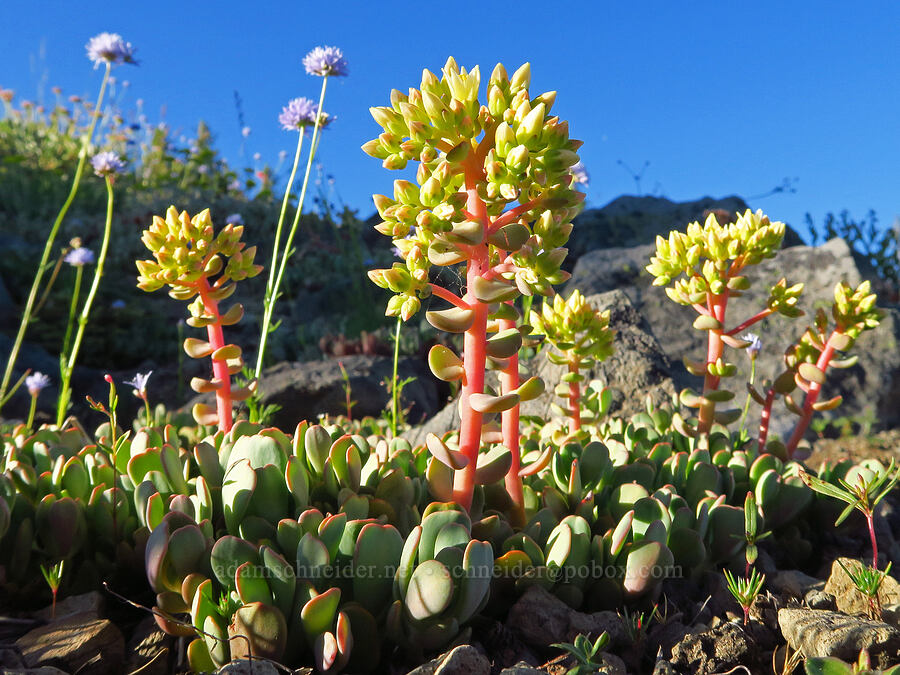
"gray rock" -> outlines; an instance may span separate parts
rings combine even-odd
[[[72,616],[64,620],[36,628],[17,640],[16,645],[21,651],[28,667],[45,666],[58,666],[69,672],[78,672],[83,675],[97,675],[120,671],[124,658],[124,639],[118,628],[111,621],[98,619],[89,614]]]
[[[610,310],[610,325],[616,329],[615,352],[605,361],[594,365],[591,369],[582,372],[588,380],[597,379],[606,383],[613,391],[612,412],[629,416],[645,409],[646,396],[650,395],[655,406],[670,400],[675,391],[668,358],[651,332],[648,325],[622,290],[613,291],[592,295],[588,299],[598,311]],[[521,404],[521,414],[539,416],[547,419],[551,417],[551,403],[561,401],[552,393],[567,367],[553,364],[541,352],[535,358],[522,364],[523,369],[530,375],[540,376],[545,382],[545,392],[535,399]],[[428,432],[440,435],[449,430],[457,429],[459,424],[458,401],[453,401],[434,417],[404,436],[414,445],[423,443]]]
[[[154,617],[148,615],[135,629],[128,642],[127,649],[126,672],[130,673],[141,668],[141,675],[165,675],[171,672],[171,656],[174,650],[175,638],[165,633],[158,628]]]
[[[578,612],[541,587],[533,586],[527,590],[511,608],[507,617],[506,626],[519,634],[526,643],[542,647],[548,647],[554,643],[572,642],[577,634],[585,634],[594,639],[605,631],[610,635],[610,648],[624,644],[626,640],[624,628],[620,619],[612,612],[597,612],[590,614]]]
[[[742,297],[729,302],[726,326],[733,327],[763,308],[769,287],[783,277],[790,283],[804,282],[805,288],[800,304],[808,314],[793,321],[778,315],[769,317],[749,329],[762,336],[763,348],[757,363],[757,382],[781,373],[783,350],[803,333],[818,306],[831,306],[835,284],[842,279],[855,287],[863,277],[850,249],[842,239],[834,239],[819,247],[793,246],[748,271],[753,287]],[[673,365],[672,373],[678,387],[701,387],[700,378],[689,375],[680,364],[682,357],[702,358],[706,351],[705,335],[691,327],[696,315],[694,310],[674,304],[660,288],[651,286],[652,277],[644,270],[655,250],[654,244],[634,247],[596,250],[581,256],[565,289],[566,294],[578,287],[585,295],[620,289],[627,295],[637,310],[647,321]],[[859,364],[844,370],[831,369],[823,393],[825,397],[844,395],[844,403],[832,414],[876,416],[886,427],[900,425],[900,411],[895,403],[900,393],[900,313],[892,308],[877,329],[863,334],[851,352],[859,355]],[[745,384],[749,376],[749,359],[732,351],[732,360],[739,368],[739,374],[726,383],[737,395],[735,405],[742,405],[746,395]],[[772,431],[783,436],[792,430],[796,418],[779,405],[773,416]],[[753,403],[749,420],[758,420],[759,407]]]
[[[483,653],[473,645],[465,644],[456,647],[409,672],[408,675],[466,675],[470,674],[479,675],[489,675],[491,671],[490,663]]]
[[[105,603],[102,595],[96,591],[91,591],[87,593],[66,597],[56,603],[55,621],[62,620],[76,614],[82,614],[89,615],[94,618],[99,618],[103,611]],[[51,621],[52,605],[50,605],[34,613],[34,617],[46,621]]]
[[[823,590],[834,597],[837,610],[849,614],[866,614],[868,606],[868,602],[858,590],[841,565],[852,571],[860,565],[860,561],[849,558],[839,558],[832,563],[831,573]],[[900,603],[900,585],[895,578],[886,574],[879,590],[879,597],[883,606]]]
[[[622,290],[615,290],[588,296],[587,299],[597,311],[610,311],[610,325],[616,332],[614,353],[604,362],[595,364],[590,370],[582,371],[588,381],[598,378],[613,390],[614,396],[611,411],[628,417],[645,409],[646,396],[650,395],[654,405],[658,406],[665,401],[670,401],[675,391],[668,358],[652,333],[649,326]],[[521,404],[522,415],[537,415],[547,420],[551,416],[551,402],[561,402],[552,392],[567,370],[566,366],[552,364],[541,352],[534,361],[524,364],[530,374],[541,376],[547,389],[539,398]]]
[[[836,605],[834,596],[822,590],[812,589],[804,597],[805,604],[812,609],[817,609],[835,611]]]
[[[280,675],[280,671],[277,667],[267,660],[263,659],[240,659],[228,663],[217,671],[217,675]]]
[[[867,619],[829,611],[798,608],[784,608],[778,612],[778,621],[783,635],[793,650],[801,650],[806,657],[823,657],[832,656],[851,662],[856,660],[861,649],[867,649],[875,667],[884,668],[896,664],[900,654],[900,630],[889,625]]]
[[[739,665],[749,666],[751,672],[757,672],[752,668],[756,660],[756,648],[750,636],[737,623],[728,622],[706,632],[687,634],[672,650],[671,663],[681,670],[702,675],[725,672]]]
[[[624,195],[617,198],[602,208],[586,210],[575,219],[573,231],[568,243],[569,258],[573,261],[585,253],[599,248],[630,247],[654,242],[657,235],[666,236],[671,229],[682,229],[692,221],[703,221],[707,212],[713,210],[726,212],[729,216],[747,209],[747,205],[741,198],[734,196],[717,199],[706,197],[693,201],[678,203],[661,197]],[[785,246],[801,244],[803,240],[789,227],[785,239]]]
[[[546,675],[546,671],[534,667],[524,662],[521,661],[511,666],[500,671],[500,675]]]
[[[781,570],[769,577],[769,585],[771,590],[789,595],[799,599],[804,597],[812,588],[822,588],[824,584],[821,580],[806,574],[798,570]]]
[[[337,358],[303,362],[285,362],[263,371],[260,389],[263,404],[279,404],[282,408],[272,416],[272,424],[286,431],[292,431],[301,420],[316,421],[319,414],[337,415],[346,414],[346,397],[343,379]],[[341,359],[349,377],[351,400],[357,402],[352,408],[352,417],[379,416],[391,400],[383,382],[391,380],[393,364],[392,358],[378,356],[350,355]],[[404,386],[402,403],[404,408],[412,406],[408,419],[413,422],[432,416],[439,408],[439,383],[432,375],[423,359],[405,357],[400,360],[398,367],[398,378],[415,377],[414,381]],[[198,400],[212,404],[212,395],[202,395],[194,398],[185,408],[190,409]]]

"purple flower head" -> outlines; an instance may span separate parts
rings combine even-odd
[[[226,221],[227,224],[244,225],[244,219],[240,213],[235,213],[227,216]]]
[[[45,388],[51,383],[49,376],[37,371],[25,378],[25,385],[30,395],[35,397]]]
[[[762,345],[760,337],[753,333],[749,332],[741,336],[741,339],[750,342],[746,349],[749,357],[753,360],[755,360],[761,351]]]
[[[586,188],[589,184],[589,175],[581,161],[580,161],[570,167],[570,172],[573,177],[573,182],[577,184],[583,184]]]
[[[135,389],[134,394],[141,398],[146,398],[146,389],[149,378],[153,371],[151,370],[145,374],[141,373],[137,373],[132,380],[124,382]]]
[[[73,248],[65,257],[64,261],[70,265],[80,267],[94,262],[95,258],[94,253],[89,249],[82,247]]]
[[[340,48],[328,46],[323,47],[316,47],[305,56],[303,60],[303,64],[308,74],[320,76],[346,76],[348,65]]]
[[[124,63],[137,64],[133,56],[135,51],[131,44],[127,42],[118,34],[104,32],[90,39],[86,46],[88,58],[94,62],[95,68],[104,62],[114,65]]]
[[[92,157],[91,162],[96,175],[103,177],[120,173],[124,167],[124,163],[115,152],[109,151],[105,151],[97,154]]]
[[[318,106],[314,101],[304,97],[300,97],[291,100],[283,109],[278,119],[284,130],[301,130],[308,126],[315,124]]]

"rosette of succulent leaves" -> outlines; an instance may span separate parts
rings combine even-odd
[[[493,463],[494,457],[479,462],[485,416],[503,414],[503,444],[489,450],[501,457],[499,466],[509,462],[506,484],[514,503],[522,504],[518,477],[518,403],[543,389],[531,379],[520,385],[516,355],[530,327],[517,325],[519,314],[513,303],[521,295],[553,295],[553,287],[570,276],[560,268],[574,217],[580,209],[585,195],[574,189],[570,169],[577,161],[580,142],[569,138],[568,123],[550,113],[557,94],[553,91],[534,96],[529,93],[530,65],[524,64],[510,77],[499,63],[488,78],[486,104],[478,100],[481,76],[478,66],[467,72],[450,57],[440,78],[426,68],[419,89],[392,90],[390,105],[371,108],[371,113],[384,132],[363,146],[364,152],[383,161],[384,168],[400,170],[417,163],[415,181],[395,179],[393,196],[375,195],[374,201],[382,220],[375,229],[392,238],[403,259],[389,269],[370,270],[371,281],[393,292],[385,314],[410,319],[434,295],[448,307],[441,308],[434,300],[425,318],[440,330],[465,334],[463,358],[446,348],[435,349],[429,363],[438,378],[461,381],[459,446],[443,444],[435,456],[446,466],[452,485],[446,496],[469,508],[479,463]],[[459,290],[442,286],[431,278],[432,267],[465,267]],[[501,370],[501,390],[498,396],[485,391],[484,374],[486,363]]]

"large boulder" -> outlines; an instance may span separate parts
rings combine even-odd
[[[749,270],[748,275],[754,286],[744,296],[729,301],[726,326],[733,327],[763,308],[770,286],[785,276],[789,284],[803,282],[805,286],[800,304],[807,315],[793,320],[775,314],[748,329],[761,336],[763,347],[757,365],[757,383],[781,372],[784,350],[802,335],[817,307],[831,307],[834,285],[843,280],[855,287],[862,280],[863,275],[848,245],[842,239],[833,239],[820,247],[796,246],[784,249],[775,257]],[[706,335],[692,327],[696,312],[670,301],[663,289],[651,286],[652,278],[644,269],[656,249],[652,245],[591,251],[580,258],[564,291],[567,296],[575,287],[587,295],[618,289],[628,296],[635,308],[646,320],[673,365],[673,375],[679,387],[690,386],[698,390],[702,385],[700,378],[689,375],[679,363],[684,356],[701,361],[706,351]],[[897,347],[900,330],[900,316],[896,309],[889,309],[880,327],[862,335],[851,352],[860,356],[858,364],[846,370],[830,369],[822,397],[844,396],[844,403],[832,415],[863,416],[890,427],[900,424],[900,409],[895,405],[900,389],[900,351]],[[730,358],[739,368],[739,374],[725,383],[737,394],[733,404],[743,406],[750,363],[745,355],[731,351]],[[779,404],[773,416],[772,431],[783,435],[791,430],[796,419]],[[753,429],[759,411],[754,403],[749,418]]]
[[[625,195],[617,198],[601,208],[584,210],[574,221],[574,228],[567,244],[569,251],[567,261],[571,266],[582,254],[599,249],[630,247],[654,242],[657,235],[666,236],[671,229],[682,229],[690,222],[703,220],[709,211],[723,212],[731,216],[738,212],[743,212],[749,207],[740,197],[732,196],[719,199],[708,197],[686,202],[674,202],[662,197]],[[789,227],[785,237],[784,246],[802,245],[802,238]]]
[[[644,409],[647,395],[656,406],[671,399],[676,390],[671,375],[669,360],[641,314],[620,289],[587,297],[597,310],[610,310],[610,325],[616,330],[615,351],[610,358],[582,372],[588,380],[597,379],[610,386],[613,391],[612,412],[628,417]],[[535,358],[522,363],[522,370],[528,374],[540,376],[545,382],[545,392],[534,400],[522,403],[521,414],[539,416],[548,419],[552,416],[550,403],[559,401],[552,392],[566,371],[566,367],[552,364],[541,350]],[[428,433],[441,434],[459,428],[458,400],[454,400],[426,423],[404,435],[414,445],[423,443]],[[496,375],[488,372],[488,383],[496,388]]]
[[[315,361],[282,363],[263,371],[260,390],[263,404],[278,404],[282,408],[272,417],[272,424],[286,430],[292,430],[300,420],[315,421],[319,414],[337,415],[346,414],[346,395],[339,363],[343,364],[349,378],[351,400],[356,402],[352,409],[353,417],[379,416],[391,400],[385,384],[391,381],[393,364],[392,358],[364,355],[350,355],[341,360],[329,359]],[[407,419],[415,423],[433,415],[441,405],[439,381],[434,378],[422,358],[404,357],[398,363],[398,379],[416,378],[404,387],[402,402],[404,409],[411,406]]]

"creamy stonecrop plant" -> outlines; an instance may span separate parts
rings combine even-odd
[[[263,268],[253,263],[256,247],[245,249],[242,240],[243,226],[228,224],[216,236],[208,208],[191,218],[185,210],[179,214],[175,207],[169,207],[165,219],[154,215],[152,225],[143,232],[142,240],[156,260],[135,261],[139,272],[138,288],[150,292],[170,285],[169,296],[179,300],[190,300],[188,324],[194,328],[207,328],[208,341],[188,337],[184,343],[185,353],[194,358],[211,357],[213,375],[211,379],[193,378],[190,385],[197,393],[216,392],[216,410],[202,403],[196,404],[192,412],[198,424],[209,425],[218,424],[219,429],[227,432],[233,424],[232,402],[247,399],[255,387],[255,380],[241,389],[231,385],[231,375],[241,372],[243,365],[240,346],[225,343],[222,327],[236,323],[243,317],[243,307],[238,303],[221,313],[218,305],[235,291],[235,282],[257,275]]]
[[[543,385],[533,378],[520,385],[515,356],[529,327],[517,327],[518,312],[511,303],[520,295],[553,295],[552,287],[569,277],[561,268],[573,216],[580,210],[584,195],[574,189],[570,167],[577,163],[580,141],[569,139],[568,124],[550,113],[556,94],[552,91],[533,97],[529,94],[530,66],[526,63],[510,77],[499,63],[488,80],[486,105],[478,100],[481,75],[477,66],[468,72],[450,57],[440,79],[426,68],[419,89],[410,88],[408,95],[393,89],[390,105],[369,109],[384,132],[362,147],[366,153],[383,161],[384,168],[399,170],[417,161],[416,183],[401,179],[394,181],[393,198],[376,194],[374,201],[382,220],[375,228],[392,239],[404,262],[368,273],[374,283],[393,292],[385,314],[410,319],[420,308],[422,300],[435,296],[451,306],[426,312],[427,321],[439,329],[465,335],[462,359],[446,347],[435,347],[428,358],[434,374],[445,381],[461,381],[459,449],[449,448],[444,441],[431,436],[428,448],[444,468],[433,462],[433,486],[445,483],[444,495],[469,509],[476,482],[492,482],[500,467],[507,476],[506,488],[521,514],[523,500],[519,466],[517,411],[519,402],[538,395]],[[479,460],[485,415],[504,414],[503,444],[494,447]],[[464,284],[458,293],[429,279],[431,266],[452,267],[465,264]],[[498,397],[485,391],[485,370],[487,363],[502,371],[503,388]]]
[[[569,371],[562,377],[563,381],[557,388],[557,394],[568,401],[568,410],[558,408],[557,412],[569,418],[569,435],[576,435],[582,428],[581,405],[583,376],[579,371],[590,368],[596,361],[603,361],[613,353],[614,332],[609,327],[610,311],[600,312],[595,310],[577,288],[565,302],[560,295],[554,297],[552,302],[545,301],[540,312],[532,310],[527,320],[537,333],[542,334],[557,352],[547,351],[547,360],[557,365],[565,365]]]
[[[656,241],[657,250],[646,269],[654,278],[653,285],[666,287],[666,294],[676,303],[691,307],[699,314],[693,326],[707,332],[707,355],[705,361],[694,361],[685,357],[684,363],[690,373],[705,378],[702,393],[685,390],[681,397],[683,405],[698,409],[696,424],[680,424],[682,432],[706,443],[714,423],[728,424],[739,419],[740,410],[716,411],[717,404],[733,399],[734,393],[720,389],[721,378],[735,376],[738,367],[725,359],[725,346],[744,349],[752,342],[736,337],[751,326],[775,312],[791,318],[801,316],[802,312],[796,305],[804,284],[788,286],[784,278],[770,288],[766,307],[738,325],[726,329],[726,312],[729,300],[740,295],[751,287],[751,281],[745,274],[747,268],[775,256],[781,245],[785,231],[784,223],[771,221],[760,211],[753,213],[748,209],[732,223],[720,225],[714,214],[710,214],[703,225],[698,222],[689,223],[686,232],[671,231],[667,240],[659,235]]]

